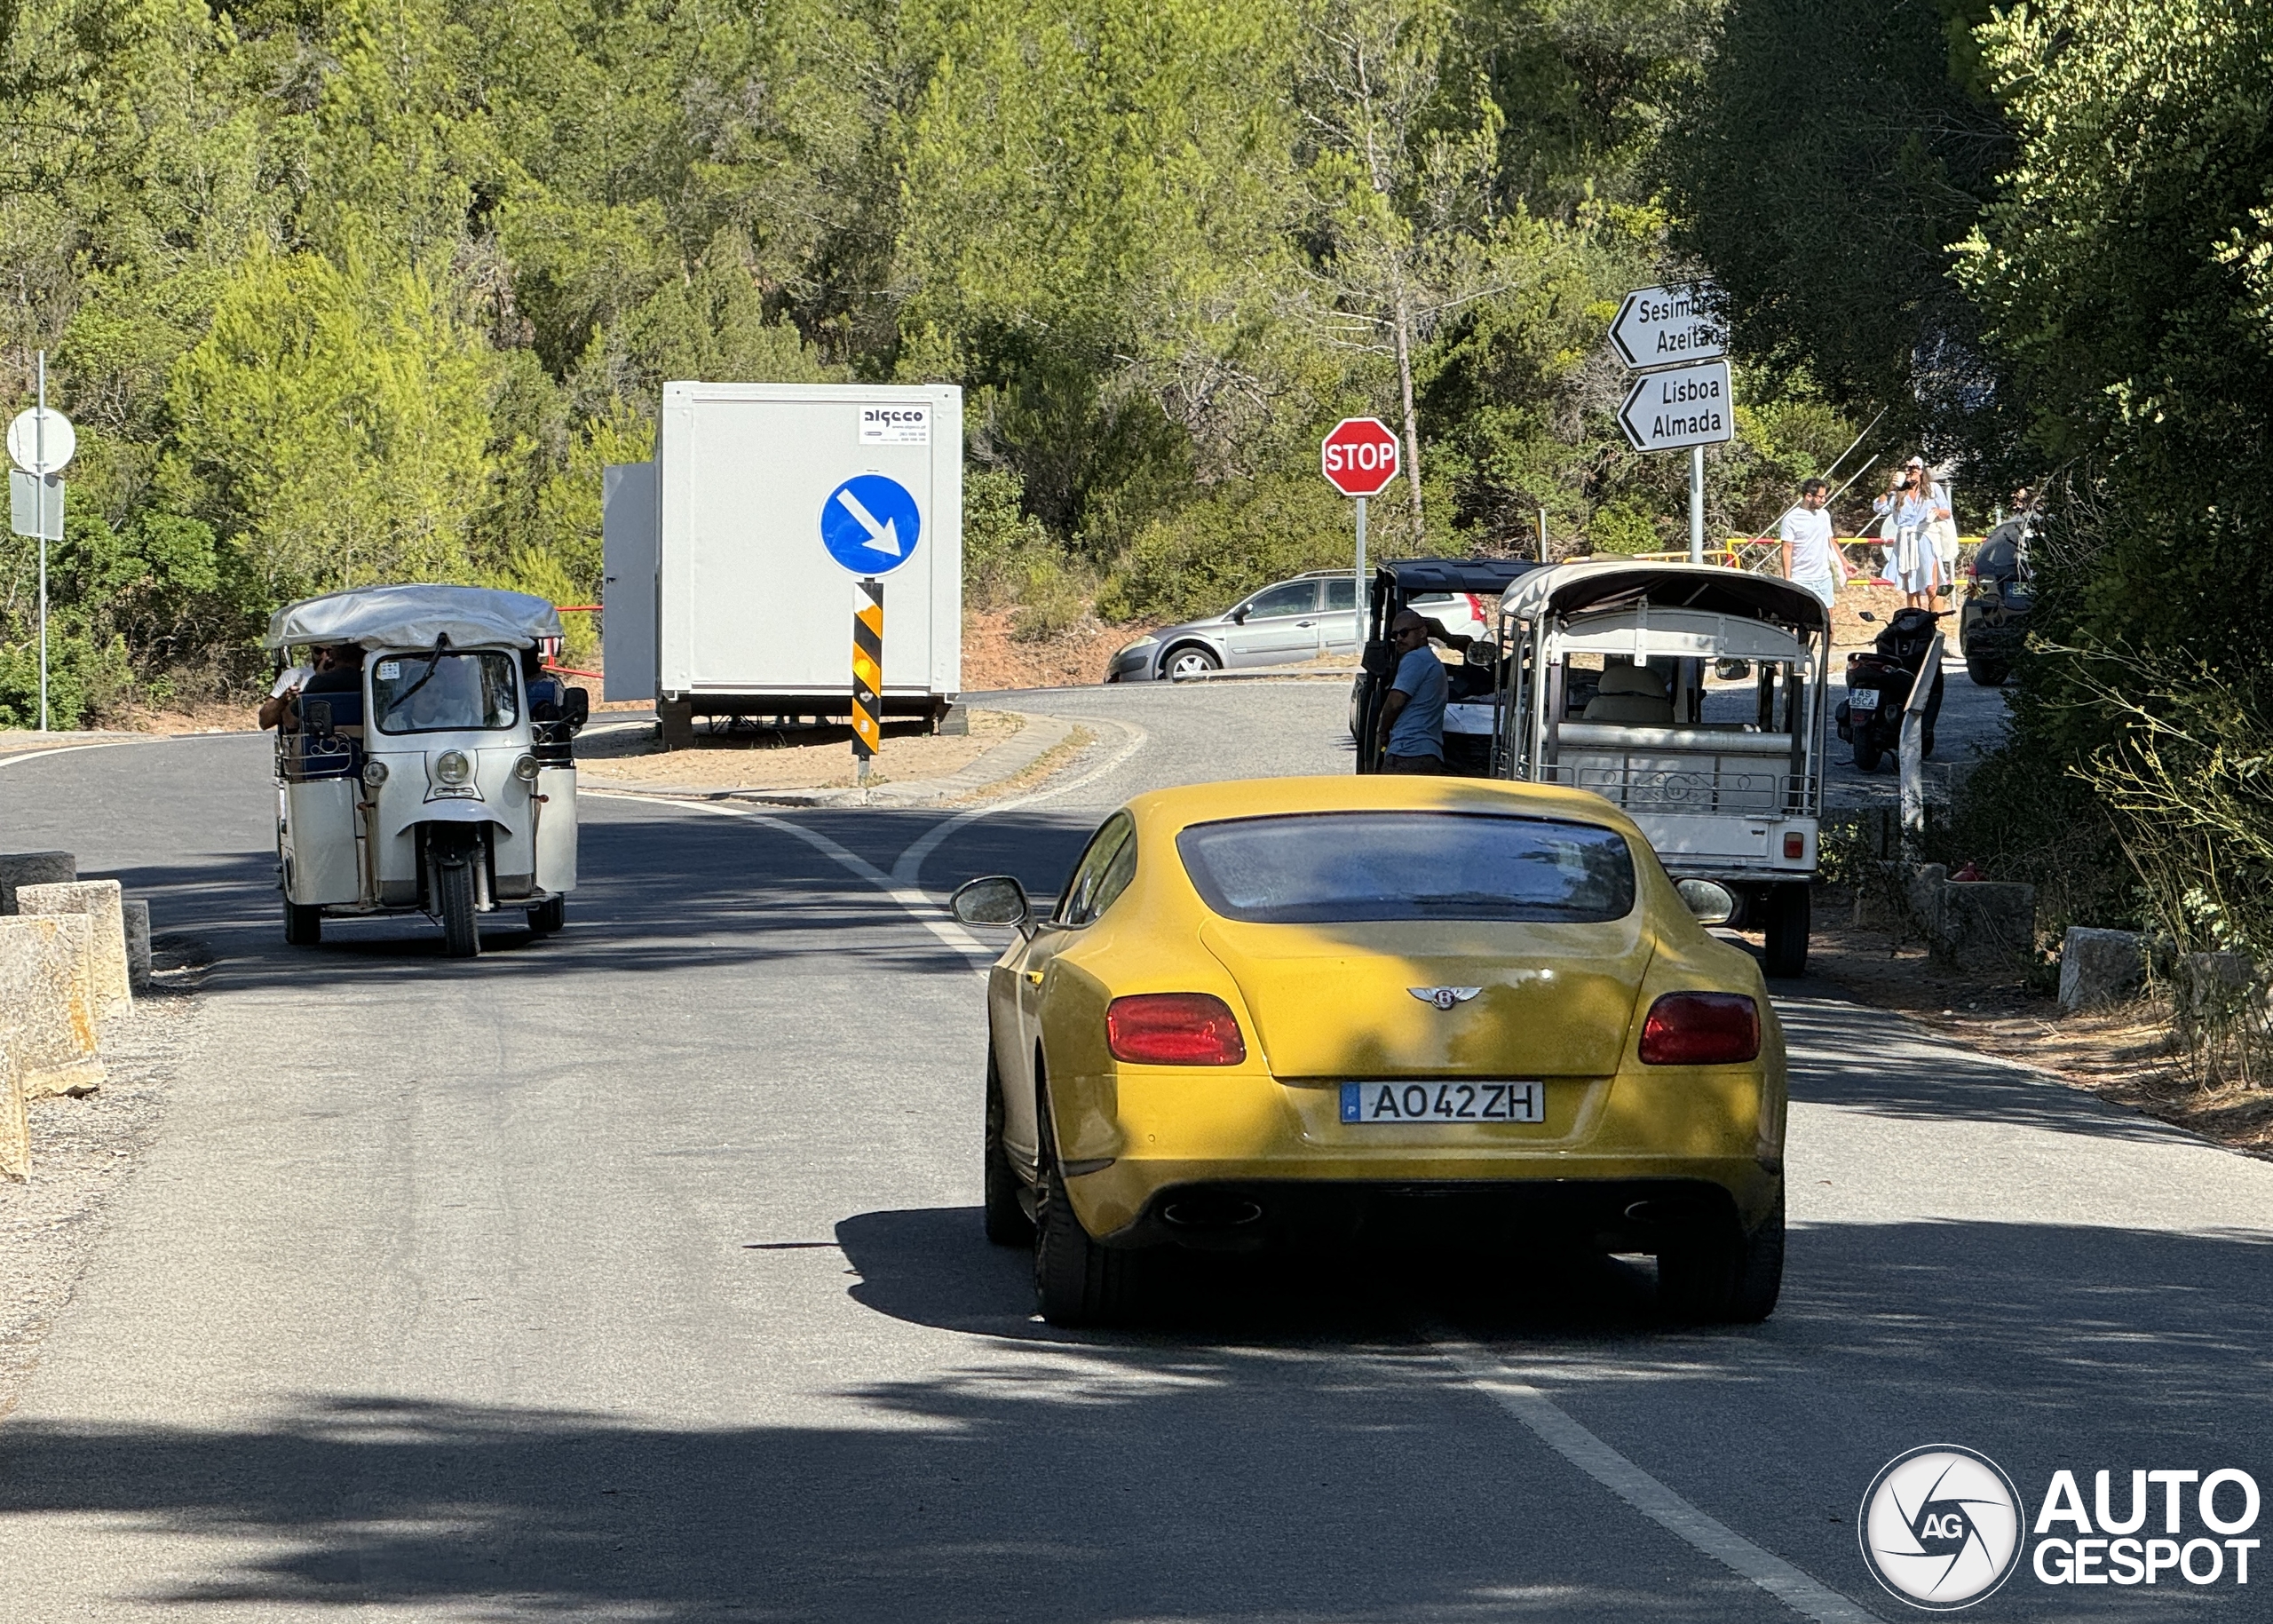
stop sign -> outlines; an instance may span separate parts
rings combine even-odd
[[[1351,497],[1367,497],[1378,493],[1397,476],[1399,469],[1399,443],[1395,434],[1377,419],[1370,417],[1346,418],[1329,432],[1322,442],[1321,463],[1324,476],[1340,493]]]

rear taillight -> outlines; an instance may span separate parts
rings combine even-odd
[[[1797,831],[1786,831],[1783,837],[1783,855],[1786,860],[1796,860],[1802,858],[1804,852],[1804,836]]]
[[[1669,994],[1660,996],[1651,1007],[1643,1025],[1639,1050],[1642,1062],[1653,1065],[1704,1065],[1740,1063],[1756,1058],[1760,1047],[1760,1020],[1754,999],[1744,994],[1699,992]]]
[[[1210,994],[1184,993],[1125,996],[1113,1001],[1105,1013],[1109,1051],[1118,1060],[1145,1064],[1205,1066],[1230,1066],[1243,1063],[1247,1053],[1237,1018],[1224,1000]]]

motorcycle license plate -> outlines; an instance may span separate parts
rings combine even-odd
[[[1877,690],[1859,690],[1851,694],[1849,701],[1850,709],[1856,710],[1875,710],[1879,706],[1881,695]]]
[[[1379,1081],[1341,1084],[1340,1119],[1345,1124],[1486,1122],[1540,1122],[1544,1121],[1544,1085],[1542,1081],[1398,1082]]]

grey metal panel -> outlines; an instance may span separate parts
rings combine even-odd
[[[656,463],[607,466],[603,471],[604,579],[602,590],[606,701],[648,701],[655,697],[658,526]]]
[[[822,509],[841,483],[861,473],[883,473],[908,489],[922,519],[920,540],[909,561],[885,576],[885,694],[953,694],[960,690],[961,391],[951,387],[671,383],[665,384],[659,437],[659,689],[669,694],[831,694],[849,691],[855,576],[834,562],[820,542]],[[862,407],[923,403],[931,410],[928,445],[862,443]]]

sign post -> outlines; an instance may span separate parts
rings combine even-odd
[[[11,424],[7,435],[10,456],[22,471],[12,475],[12,505],[15,533],[36,535],[38,547],[39,732],[49,731],[47,556],[49,541],[61,541],[64,484],[59,476],[75,453],[75,432],[62,413],[48,411],[45,401],[45,353],[38,352],[37,407],[19,415]]]
[[[1702,564],[1704,535],[1704,446],[1733,439],[1733,412],[1724,329],[1712,313],[1717,291],[1708,283],[1641,289],[1628,293],[1609,330],[1612,346],[1627,367],[1640,372],[1618,416],[1635,451],[1689,450],[1691,455],[1690,562]]]
[[[823,503],[819,525],[822,544],[834,560],[858,579],[853,621],[851,715],[857,783],[866,788],[873,759],[880,750],[883,679],[883,576],[906,565],[915,553],[923,532],[922,512],[912,493],[897,480],[880,473],[864,473],[842,481]],[[914,432],[902,424],[895,432]],[[928,416],[922,431],[928,436]]]
[[[1353,600],[1353,640],[1362,647],[1366,596],[1366,543],[1367,498],[1378,493],[1397,476],[1400,466],[1400,443],[1396,435],[1375,417],[1345,418],[1324,437],[1321,447],[1321,473],[1339,493],[1355,498],[1355,588]]]

